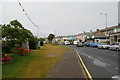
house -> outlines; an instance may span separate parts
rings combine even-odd
[[[97,43],[108,42],[109,40],[109,36],[106,35],[106,31],[108,30],[104,29],[100,29],[102,30],[97,29],[93,34],[93,42]]]
[[[76,40],[76,36],[74,35],[70,36],[68,37],[70,37],[69,40]]]
[[[107,29],[109,29],[109,33],[110,39],[109,37],[110,41],[110,44],[114,42],[120,42],[120,25],[116,25],[118,26],[114,26]]]
[[[52,43],[61,42],[62,42],[62,40],[63,36],[59,36],[55,37],[52,41]]]
[[[76,35],[77,42],[78,41],[85,42],[88,36],[88,34],[91,32],[85,32],[84,30],[84,32]]]
[[[99,30],[98,28],[95,32],[94,32],[90,34],[87,35],[93,35],[91,37],[93,41],[93,42],[97,43],[106,42],[112,44],[110,43],[116,42],[120,42],[120,26],[117,25],[117,26],[108,27],[104,29]]]
[[[63,42],[67,40],[68,41],[75,41],[75,40],[83,42],[90,41],[88,42],[100,43],[104,42],[105,43],[110,43],[110,44],[114,42],[120,42],[120,23],[119,25],[105,28],[106,29],[99,29],[101,30],[98,29],[95,31],[90,30],[90,32],[85,32],[85,31],[82,33],[75,35],[65,36],[61,36],[60,38],[60,36],[55,38],[54,40],[57,41],[63,41]]]

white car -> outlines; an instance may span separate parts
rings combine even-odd
[[[77,45],[78,41],[74,41],[73,44],[76,45]]]
[[[65,41],[65,45],[70,45],[70,42],[69,41]]]
[[[109,45],[106,43],[101,43],[99,44],[98,45],[98,49],[109,49],[110,45]]]
[[[120,51],[120,46],[119,44],[117,52],[118,51]]]
[[[111,45],[110,46],[109,50],[115,50],[119,51],[120,49],[120,42],[116,42]]]

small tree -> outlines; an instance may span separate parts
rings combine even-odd
[[[32,49],[37,49],[38,43],[38,38],[33,36],[33,38],[32,36],[29,40],[29,48]]]
[[[52,41],[55,37],[55,35],[53,34],[49,34],[48,38],[46,39],[48,39],[51,44],[52,42]]]
[[[7,24],[3,25],[2,26],[2,38],[5,38],[6,41],[8,46],[11,48],[9,49],[15,48],[13,47],[20,47],[22,43],[23,42],[30,39],[32,37],[33,38],[34,37],[32,33],[28,30],[23,27],[21,23],[16,20],[12,20],[14,21],[10,21],[10,23],[6,25]],[[16,45],[17,43],[17,46]]]

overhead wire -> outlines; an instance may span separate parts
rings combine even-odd
[[[38,36],[38,28],[39,30],[40,32],[43,37],[44,37],[44,36],[40,29],[39,28],[39,26],[33,22],[33,20],[29,17],[27,12],[25,10],[20,1],[18,0],[19,4],[19,5],[22,9],[22,10],[25,14],[30,22],[36,27],[37,27],[37,38]]]

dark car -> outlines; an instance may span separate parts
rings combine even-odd
[[[85,42],[84,45],[85,46],[89,47],[90,43],[91,42]]]
[[[83,47],[83,43],[79,42],[78,42],[76,46],[79,47]]]

